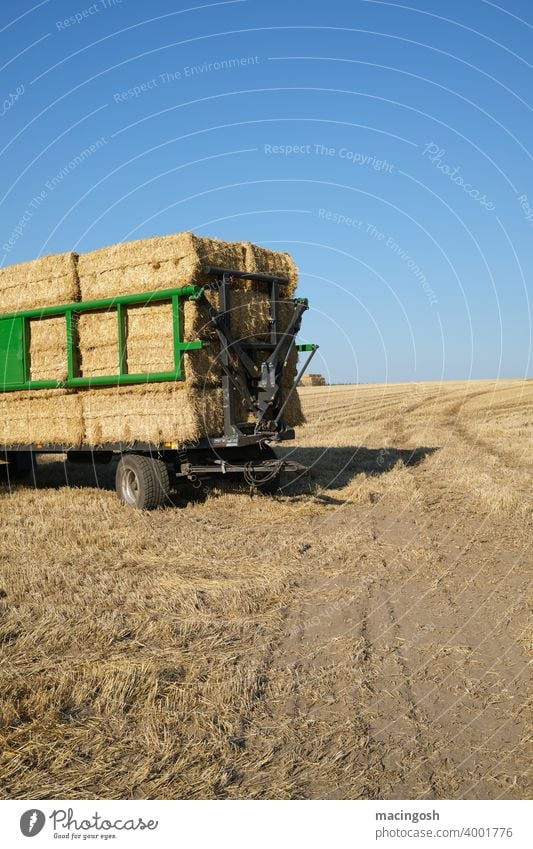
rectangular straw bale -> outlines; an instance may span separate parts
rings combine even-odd
[[[129,306],[125,312],[126,318],[126,345],[128,370],[130,374],[164,371],[172,371],[174,367],[173,336],[173,316],[171,303],[155,303],[145,306]],[[113,308],[105,312],[80,314],[78,325],[82,376],[90,377],[108,374],[113,375],[118,373],[119,358],[117,313]]]
[[[252,289],[244,290],[239,287],[231,288],[231,326],[233,338],[237,340],[263,339],[268,341],[269,337],[270,302],[268,294],[258,289]],[[184,334],[186,339],[191,340],[195,338],[218,338],[209,317],[208,311],[196,301],[185,301],[183,306],[184,310]],[[279,302],[280,329],[284,330],[288,325],[293,313],[293,304],[286,299]],[[215,310],[220,309],[218,292],[206,292],[207,298]]]
[[[302,386],[323,386],[327,385],[324,376],[320,374],[308,373],[303,376],[302,381]]]
[[[286,252],[274,251],[252,243],[244,242],[246,270],[251,272],[268,273],[280,276],[285,277],[289,280],[289,285],[280,287],[280,297],[293,297],[297,287],[298,279],[298,269],[291,255]]]
[[[127,311],[127,353],[128,369],[131,374],[153,372],[173,371],[175,367],[173,345],[173,316],[172,303],[156,303],[145,306],[130,306]]]
[[[31,380],[65,380],[68,374],[67,365],[67,339],[65,318],[62,316],[56,317],[31,319],[29,323],[30,329],[30,374]]]
[[[79,290],[76,266],[78,256],[71,252],[61,254],[51,255],[31,261],[0,268],[0,312],[8,312],[73,302],[79,299]]]
[[[208,264],[255,272],[276,273],[289,278],[291,284],[282,291],[285,296],[292,297],[296,288],[298,274],[296,266],[290,255],[284,252],[272,251],[247,242],[228,242],[184,232],[167,236],[122,243],[80,255],[78,263],[79,284],[82,301],[152,290],[154,291],[191,284],[202,285],[210,280],[203,274],[203,267]],[[258,284],[243,280],[237,284],[241,289],[255,288]]]
[[[117,318],[116,310],[110,310],[103,312],[92,313],[86,312],[80,313],[78,320],[78,328],[80,359],[80,375],[84,377],[90,377],[119,374],[119,356]]]
[[[0,393],[0,444],[5,445],[38,444],[59,444],[71,446],[77,446],[81,444],[83,437],[82,407],[79,395],[71,390],[53,389]]]
[[[244,249],[240,243],[231,243],[196,236],[188,232],[163,237],[159,237],[118,244],[80,255],[78,266],[80,289],[82,300],[88,300],[136,293],[144,291],[153,291],[193,284],[200,284],[206,280],[202,272],[203,265],[207,263],[224,265],[244,270]]]
[[[306,422],[305,416],[301,405],[301,401],[297,390],[296,389],[289,399],[285,408],[284,408],[282,416],[288,425],[292,427],[300,426]],[[287,393],[286,392],[282,394],[285,399]]]
[[[173,286],[207,282],[202,270],[206,264],[258,271],[274,271],[288,276],[292,283],[283,294],[292,296],[297,280],[297,269],[288,254],[270,251],[248,243],[231,243],[187,233],[178,234],[116,245],[80,256],[78,266],[82,299],[87,299],[169,288]],[[173,369],[170,307],[151,305],[145,308],[128,308],[128,357],[130,373]],[[194,386],[220,379],[221,371],[217,361],[218,344],[216,334],[207,313],[194,302],[185,302],[184,307],[184,340],[215,340],[213,351],[203,350],[187,353],[184,357],[187,378]],[[232,322],[234,338],[263,338],[268,328],[269,308],[267,291],[263,285],[246,281],[236,281],[232,288]],[[96,325],[93,333],[85,333],[85,344],[90,350],[83,357],[85,375],[90,376],[103,373],[104,366],[114,374],[115,351],[105,336],[100,336]],[[219,309],[219,295],[214,291],[207,291],[207,296],[215,308]]]
[[[223,430],[223,410],[221,389],[209,386],[202,391],[189,390],[182,381],[172,384],[168,383],[101,388],[94,388],[81,393],[86,442],[95,445],[111,442],[121,442],[144,441],[156,444],[167,442],[183,443],[197,440],[202,436],[220,434]]]

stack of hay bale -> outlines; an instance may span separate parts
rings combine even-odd
[[[327,385],[326,380],[322,374],[316,374],[309,373],[304,375],[302,379],[302,386],[323,386]]]
[[[154,443],[192,440],[223,432],[223,413],[219,345],[208,316],[196,301],[183,301],[184,339],[212,342],[207,348],[184,353],[184,381],[86,388],[77,391],[62,389],[0,393],[1,441],[4,445],[22,443],[98,444],[139,440]],[[63,254],[0,270],[0,312],[113,297],[207,282],[201,269],[209,264],[249,271],[274,272],[287,277],[290,282],[282,296],[293,298],[297,282],[297,270],[289,254],[271,251],[249,243],[219,241],[186,233],[120,244],[81,255]],[[173,327],[170,303],[127,308],[127,355],[130,374],[173,370]],[[119,360],[116,311],[111,309],[106,313],[81,313],[78,326],[82,377],[118,374]],[[30,321],[31,379],[63,379],[66,375],[66,347],[63,317]],[[269,307],[266,286],[242,279],[232,286],[232,321],[234,338],[260,338],[268,326]],[[291,426],[304,421],[296,392],[283,413]],[[297,355],[294,351],[284,371],[284,392],[294,381]],[[218,293],[206,293],[213,306],[218,307]],[[290,311],[281,309],[287,320]]]
[[[0,392],[0,444],[5,446],[28,443],[61,442],[71,445],[81,444],[83,437],[83,425],[80,401],[75,390],[53,389],[9,392]],[[66,253],[0,269],[0,313],[45,307],[51,305],[73,302],[79,299],[76,253]],[[64,379],[67,373],[66,352],[66,336],[63,319],[47,318],[30,320],[30,375],[32,380],[49,379]]]

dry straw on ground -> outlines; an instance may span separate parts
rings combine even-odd
[[[114,467],[87,468],[63,463],[59,456],[39,467],[36,484],[0,487],[0,795],[13,799],[348,798],[433,800],[437,798],[524,799],[531,796],[527,607],[530,579],[532,426],[533,382],[520,380],[306,388],[301,391],[308,422],[280,452],[311,467],[311,476],[289,484],[274,498],[251,496],[246,489],[212,488],[197,502],[176,498],[175,505],[146,515],[118,503],[113,488]]]

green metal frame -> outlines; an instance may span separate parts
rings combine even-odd
[[[0,314],[0,391],[17,391],[29,389],[40,389],[123,385],[147,382],[162,382],[183,380],[183,352],[202,348],[204,343],[200,341],[182,342],[182,299],[198,299],[203,293],[203,287],[189,286],[117,297]],[[127,307],[131,305],[149,305],[166,301],[172,304],[174,367],[173,371],[130,374],[128,370],[126,327]],[[80,376],[79,342],[77,316],[84,312],[107,312],[116,308],[118,343],[118,374],[87,377]],[[67,379],[62,381],[56,380],[45,380],[31,381],[30,376],[30,324],[31,319],[64,316],[67,347]]]

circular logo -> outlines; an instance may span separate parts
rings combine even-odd
[[[30,809],[23,813],[20,819],[20,829],[23,835],[27,837],[33,837],[40,833],[45,824],[46,818],[44,813],[37,809]]]

